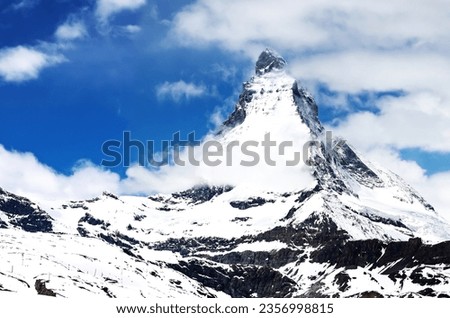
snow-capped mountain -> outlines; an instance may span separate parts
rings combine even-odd
[[[94,199],[63,203],[45,202],[35,203],[0,189],[0,291],[54,295],[68,297],[95,294],[111,297],[160,297],[186,295],[205,297],[337,297],[429,296],[450,297],[450,230],[449,226],[420,195],[396,175],[363,159],[352,147],[340,139],[331,140],[318,118],[318,109],[313,97],[285,72],[286,61],[272,50],[264,50],[256,63],[255,76],[245,84],[235,109],[217,133],[207,137],[225,145],[235,142],[263,140],[268,133],[276,142],[290,141],[293,145],[282,154],[273,152],[271,158],[278,163],[275,167],[262,164],[246,168],[238,166],[227,167],[223,177],[208,179],[194,187],[177,193],[153,195],[149,197],[119,196],[108,193]],[[290,166],[284,160],[310,141],[315,146],[307,148],[308,158]],[[229,177],[236,168],[238,177]]]

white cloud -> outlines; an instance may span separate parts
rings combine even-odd
[[[114,36],[121,37],[125,36],[130,37],[138,34],[142,31],[142,27],[138,26],[140,25],[128,24],[130,25],[115,26],[107,25],[103,26],[102,32],[106,32],[109,33]]]
[[[47,54],[36,49],[23,46],[16,46],[18,47],[0,49],[0,76],[4,81],[11,82],[20,82],[37,78],[42,70],[48,67],[61,63],[65,60],[63,56],[59,55],[53,55]]]
[[[191,150],[194,158],[198,160],[198,165],[193,164],[190,160],[189,150],[182,151],[178,156],[186,165],[166,165],[157,170],[151,170],[143,167],[135,166],[127,169],[127,179],[123,180],[123,190],[127,192],[147,194],[151,191],[166,193],[185,190],[200,184],[238,186],[245,191],[250,191],[254,194],[263,191],[271,191],[282,192],[300,190],[306,188],[314,183],[308,167],[301,162],[294,166],[279,164],[272,166],[264,162],[265,154],[264,149],[261,145],[265,132],[258,128],[251,131],[250,140],[258,142],[258,146],[252,147],[252,151],[258,154],[260,160],[257,164],[250,166],[245,166],[240,163],[251,159],[238,149],[234,149],[227,152],[227,143],[239,142],[239,147],[247,140],[247,135],[243,136],[238,133],[233,138],[218,138],[212,135],[205,137],[200,145]],[[293,140],[292,150],[301,148],[308,138],[304,131],[291,131],[285,127],[277,127],[281,130],[271,132],[271,140],[278,141]],[[204,147],[211,141],[219,142],[224,148],[221,156],[209,157]],[[284,155],[280,155],[276,150],[272,149],[270,157],[273,161],[294,159],[294,154],[287,150]],[[216,166],[207,165],[205,160],[220,161]],[[213,151],[217,149],[214,145],[208,150]],[[287,139],[279,139],[280,136]]]
[[[220,140],[224,146],[224,151],[222,157],[208,157],[212,160],[220,159],[222,163],[218,166],[208,166],[204,160],[203,146],[193,148],[194,157],[199,161],[199,165],[191,164],[189,150],[185,149],[179,154],[185,165],[165,165],[159,168],[150,169],[142,166],[133,166],[127,169],[125,178],[121,179],[119,175],[88,162],[81,162],[73,169],[72,175],[64,175],[41,163],[33,154],[7,150],[0,144],[0,173],[1,187],[8,191],[28,197],[33,200],[45,201],[88,199],[99,195],[104,191],[108,191],[118,194],[138,194],[147,195],[153,193],[169,193],[185,190],[198,184],[225,185],[238,185],[249,191],[277,191],[282,192],[295,189],[302,189],[312,184],[312,179],[307,167],[302,164],[291,166],[280,165],[272,166],[264,163],[264,147],[253,148],[259,155],[260,160],[259,164],[251,167],[241,165],[239,161],[251,159],[235,149],[230,163],[226,151],[226,140]],[[292,134],[295,145],[291,150],[298,149],[299,145],[304,143],[307,137],[303,131],[286,131],[284,127],[279,127],[280,131],[275,131],[271,138],[277,139],[278,134]],[[281,156],[275,151],[271,151],[271,158],[276,161],[278,156],[285,159],[292,159],[291,153]],[[217,140],[215,136],[207,136],[203,141],[202,145],[209,140]],[[263,135],[252,135],[260,143],[263,139]]]
[[[433,52],[418,52],[413,50],[403,49],[399,51],[367,50],[346,50],[342,52],[335,52],[324,54],[318,54],[302,58],[297,58],[292,64],[291,70],[302,79],[320,81],[325,83],[335,90],[356,93],[362,91],[378,91],[401,90],[410,91],[425,90],[445,93],[450,96],[445,87],[450,78],[450,59],[444,54],[437,54]]]
[[[255,189],[262,185],[270,186],[272,190],[281,190],[276,187],[281,186],[285,190],[291,190],[296,187],[301,188],[307,185],[311,180],[298,177],[305,174],[301,168],[293,173],[292,169],[283,166],[271,167],[260,165],[252,168],[235,165],[231,167],[222,166],[216,167],[207,167],[203,165],[196,167],[189,164],[185,166],[164,166],[158,170],[150,170],[146,168],[137,166],[130,167],[126,172],[126,178],[121,180],[119,175],[88,162],[80,162],[69,176],[58,173],[51,168],[41,163],[33,154],[7,150],[0,144],[0,173],[1,187],[8,191],[39,201],[49,201],[86,199],[98,196],[104,191],[108,191],[118,194],[138,194],[147,195],[153,192],[169,193],[184,190],[201,183],[212,184],[243,184]],[[365,157],[398,174],[404,176],[405,180],[420,192],[436,209],[443,216],[450,220],[450,198],[447,193],[450,188],[450,171],[427,176],[424,170],[414,162],[401,159],[397,151],[389,148],[375,148],[370,151],[363,152]],[[186,159],[187,154],[183,153],[180,157]],[[200,158],[197,150],[195,157]]]
[[[56,172],[51,168],[39,162],[37,158],[31,153],[23,153],[15,151],[8,151],[0,144],[0,173],[1,187],[14,193],[27,196],[35,200],[58,200],[83,199],[96,196],[106,190],[114,192],[119,192],[119,176],[115,174],[101,169],[87,162],[82,162],[74,168],[72,175],[68,176],[63,175]]]
[[[330,127],[335,133],[345,137],[360,150],[388,145],[397,149],[410,148],[419,148],[426,151],[450,152],[450,110],[448,100],[441,98],[435,94],[418,92],[399,97],[388,97],[380,99],[378,103],[380,111],[376,114],[369,112],[359,112],[351,114],[343,120],[337,122],[336,127]]]
[[[99,18],[103,22],[107,21],[109,17],[122,11],[131,10],[136,10],[146,4],[146,0],[97,0],[96,14]]]
[[[55,32],[55,35],[58,40],[69,41],[77,39],[83,38],[87,36],[87,32],[86,27],[83,22],[67,22],[59,26]]]
[[[139,33],[141,31],[141,27],[137,25],[125,25],[127,26],[123,26],[123,30],[128,33],[132,34]]]
[[[192,97],[198,97],[207,94],[207,88],[203,85],[197,85],[193,83],[189,83],[182,80],[175,82],[165,82],[159,85],[156,89],[157,97],[161,99],[167,98],[171,98],[175,101],[179,101],[184,98],[188,99]]]
[[[440,42],[449,36],[446,30],[450,24],[447,14],[448,3],[444,0],[431,1],[433,4],[419,0],[400,0],[396,1],[382,0],[369,3],[364,3],[358,0],[334,1],[324,0],[306,1],[281,0],[276,2],[269,0],[231,0],[226,2],[218,0],[198,0],[194,4],[187,6],[177,13],[172,24],[172,33],[179,42],[189,45],[210,44],[219,44],[226,49],[246,52],[253,56],[266,45],[274,46],[279,50],[308,50],[319,51],[326,49],[365,47],[398,47],[403,44],[421,46],[446,45]]]

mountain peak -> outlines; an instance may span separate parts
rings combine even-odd
[[[267,48],[260,54],[256,63],[255,70],[256,75],[262,75],[270,72],[275,69],[276,70],[282,70],[287,63],[278,53],[271,49]]]
[[[255,72],[257,74],[248,81],[244,83],[242,92],[234,110],[228,118],[222,125],[231,129],[242,124],[249,116],[258,115],[258,119],[252,122],[261,122],[261,115],[272,120],[275,116],[285,116],[286,121],[293,119],[292,123],[296,128],[299,123],[295,120],[299,117],[304,124],[309,128],[311,134],[316,137],[320,135],[323,129],[318,117],[318,107],[312,95],[304,88],[292,77],[288,73],[283,71],[287,64],[286,60],[273,50],[267,48],[260,55],[256,63]],[[275,76],[263,76],[266,74],[277,75]],[[285,115],[289,112],[289,117]],[[219,133],[223,133],[223,128]]]

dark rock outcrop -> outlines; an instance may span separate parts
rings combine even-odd
[[[274,70],[279,70],[283,69],[286,65],[287,64],[285,60],[278,54],[274,51],[270,49],[265,49],[260,55],[256,63],[255,70],[256,75],[263,75],[267,73],[271,72]]]
[[[233,189],[231,186],[210,186],[205,185],[201,186],[195,187],[188,190],[172,194],[172,197],[176,199],[183,199],[188,201],[193,204],[199,204],[208,201],[217,196],[230,191]]]
[[[53,291],[47,288],[46,285],[47,281],[41,280],[39,279],[35,281],[35,289],[39,295],[42,295],[56,297],[56,293]]]
[[[253,198],[249,198],[248,200],[244,201],[231,201],[230,204],[233,208],[236,208],[241,210],[245,210],[254,207],[261,206],[267,203],[273,203],[276,201],[274,200],[268,200],[260,197],[257,197]]]
[[[279,272],[269,267],[232,265],[226,269],[218,264],[203,261],[196,259],[190,259],[176,264],[169,264],[170,267],[192,278],[206,286],[226,293],[233,297],[239,298],[260,297],[272,297],[276,298],[289,297],[296,289],[296,283]]]
[[[28,232],[51,232],[53,229],[52,218],[38,206],[28,199],[5,191],[0,188],[0,211],[4,213],[8,218],[11,225],[16,226]],[[7,223],[3,222],[0,227],[7,227]]]

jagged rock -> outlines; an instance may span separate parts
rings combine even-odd
[[[212,187],[204,185],[205,186],[200,186],[184,191],[177,193],[173,193],[172,196],[173,198],[177,199],[181,198],[188,201],[193,204],[199,204],[210,200],[215,197],[224,193],[232,190],[232,186],[212,186]]]
[[[334,283],[338,286],[338,288],[341,292],[345,292],[346,291],[350,288],[349,283],[351,280],[350,276],[345,272],[339,272],[335,277]]]
[[[274,70],[280,70],[284,68],[286,64],[286,62],[279,54],[274,51],[270,49],[265,49],[260,55],[256,63],[255,69],[255,73],[258,75],[262,75],[266,73],[270,72]]]
[[[97,219],[90,214],[88,213],[87,213],[78,221],[79,225],[81,223],[86,223],[94,226],[99,225],[103,225],[107,227],[111,224],[105,222],[105,221],[98,219]]]
[[[19,227],[28,232],[51,232],[53,228],[52,219],[48,214],[35,204],[26,198],[9,193],[0,188],[0,212],[3,212],[8,218],[11,225]],[[7,227],[5,222],[0,220],[0,226]]]
[[[221,251],[228,251],[236,247],[240,241],[234,240],[229,240],[217,237],[200,237],[193,239],[187,239],[183,238],[179,239],[170,238],[163,242],[154,245],[152,248],[156,250],[169,250],[173,252],[179,253],[182,255],[187,255],[194,252],[202,252],[210,250]]]
[[[224,254],[211,257],[212,260],[219,263],[228,264],[257,265],[260,266],[266,266],[274,268],[279,268],[287,264],[297,261],[301,251],[284,248],[283,249],[271,251],[260,251],[256,252],[252,251],[234,252]],[[206,254],[205,257],[209,257]]]
[[[365,241],[328,241],[326,245],[321,248],[316,250],[311,253],[311,257],[315,262],[322,263],[326,262],[337,266],[338,267],[351,267],[349,268],[363,267],[374,263],[381,257],[384,245],[380,240],[367,240]]]
[[[374,291],[366,291],[368,292],[363,292],[353,296],[353,297],[360,298],[384,298],[384,296],[378,292]]]
[[[200,282],[206,286],[226,293],[234,297],[242,298],[255,297],[274,297],[278,298],[291,296],[296,289],[296,283],[287,277],[269,267],[231,265],[228,269],[223,268],[217,264],[202,261],[195,259],[191,259],[187,261],[182,261],[178,264],[169,264],[170,267]]]
[[[245,210],[254,207],[261,206],[267,203],[273,203],[276,201],[272,200],[267,200],[263,198],[259,197],[255,197],[257,198],[249,198],[248,200],[244,201],[231,201],[230,204],[232,207],[237,208],[241,210]]]
[[[47,288],[46,285],[47,281],[41,280],[39,279],[35,281],[35,289],[39,295],[42,295],[56,297],[56,293],[53,291]]]

